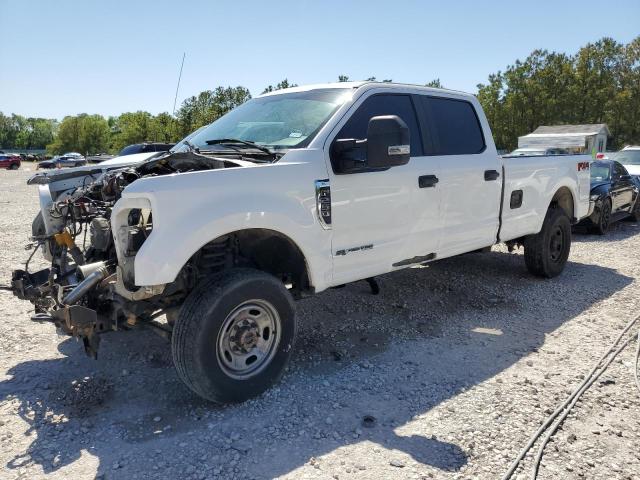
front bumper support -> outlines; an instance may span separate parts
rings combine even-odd
[[[100,340],[99,333],[107,329],[107,321],[99,321],[98,316],[96,311],[80,305],[72,305],[70,306],[64,306],[52,312],[52,318],[54,322],[68,334],[72,336],[82,338],[86,354],[95,359],[96,359]]]
[[[31,301],[35,307],[35,314],[31,319],[40,322],[52,322],[67,334],[82,339],[86,354],[93,358],[97,358],[97,353],[100,340],[99,334],[112,328],[112,322],[109,318],[99,317],[96,311],[85,306],[79,305],[56,305],[52,297],[57,292],[50,287],[51,269],[45,269],[37,272],[31,273],[21,270],[15,270],[12,274],[12,290],[15,296],[21,299]]]

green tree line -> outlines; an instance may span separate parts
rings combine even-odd
[[[608,37],[586,45],[573,55],[536,49],[524,60],[518,60],[503,71],[490,75],[486,83],[479,84],[477,96],[486,113],[498,148],[511,150],[517,146],[517,137],[534,131],[539,125],[607,123],[613,137],[608,145],[618,148],[629,143],[640,144],[640,36],[625,45]],[[54,154],[75,150],[82,153],[116,152],[127,145],[144,141],[175,142],[202,126],[210,123],[252,97],[249,90],[241,86],[216,88],[185,99],[173,116],[166,112],[155,115],[143,111],[129,112],[113,117],[84,114],[66,117],[61,121],[0,114],[0,148],[45,149]],[[262,94],[297,85],[286,78],[275,85],[267,85]],[[439,79],[433,79],[427,86],[444,88]],[[350,81],[348,75],[339,75],[338,82]],[[368,77],[367,81],[377,81],[375,77]]]
[[[640,36],[628,44],[624,45],[610,38],[605,38],[586,45],[573,55],[542,50],[535,50],[523,61],[519,60],[507,67],[505,71],[490,75],[486,83],[478,85],[478,98],[488,118],[497,147],[510,150],[517,146],[517,137],[531,132],[542,125],[607,123],[612,136],[608,146],[619,149],[626,144],[640,144]]]
[[[58,126],[58,122],[52,119],[25,117],[14,114],[7,116],[0,112],[0,147],[8,148],[27,149],[41,149],[53,141],[57,131]]]

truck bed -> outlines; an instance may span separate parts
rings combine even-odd
[[[572,192],[577,192],[577,198],[573,198],[573,223],[588,215],[590,186],[590,177],[589,164],[592,160],[591,155],[555,155],[553,156],[503,156],[504,180],[501,225],[499,236],[499,241],[507,241],[539,232],[552,196],[561,188],[566,187]],[[519,194],[521,191],[521,204],[518,206]]]

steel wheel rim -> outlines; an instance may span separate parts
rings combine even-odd
[[[281,329],[281,322],[278,312],[272,304],[264,300],[248,300],[235,308],[226,318],[219,332],[216,344],[216,354],[219,365],[226,375],[235,379],[246,379],[257,375],[269,365],[277,350],[280,341]]]
[[[565,241],[563,229],[558,226],[551,232],[550,245],[550,257],[553,262],[558,262],[561,258],[563,253]]]

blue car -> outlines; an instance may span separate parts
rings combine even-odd
[[[591,182],[589,215],[581,223],[600,235],[604,235],[611,223],[629,217],[636,221],[640,221],[640,186],[638,181],[630,175],[623,165],[616,161],[610,160],[598,160],[591,163],[590,169],[591,173]]]

